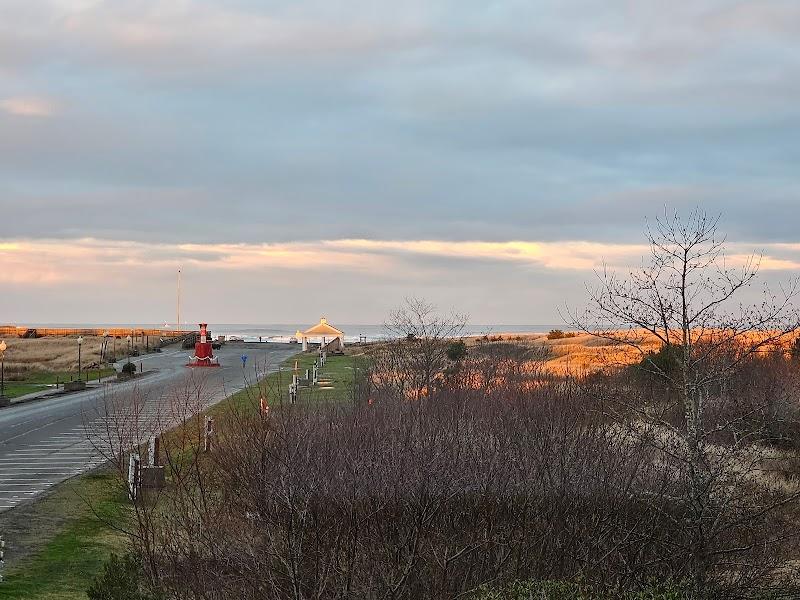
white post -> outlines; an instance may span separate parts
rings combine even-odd
[[[138,489],[140,482],[140,458],[138,454],[131,452],[129,456],[128,486],[129,490],[129,498],[131,501],[135,501],[137,497]]]
[[[302,336],[302,351],[305,352],[308,350],[308,343],[306,335]]]

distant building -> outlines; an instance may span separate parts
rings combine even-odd
[[[328,323],[326,318],[322,317],[317,325],[315,325],[303,332],[297,331],[298,341],[302,342],[302,350],[307,352],[309,339],[320,339],[323,348],[327,347],[328,351],[342,351],[344,347],[344,332],[334,327]]]

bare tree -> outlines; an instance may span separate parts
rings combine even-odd
[[[665,213],[646,234],[651,250],[649,262],[623,276],[608,268],[598,274],[599,285],[590,291],[590,303],[585,312],[572,315],[571,327],[635,350],[641,358],[640,368],[663,383],[673,403],[635,403],[626,397],[626,407],[634,412],[629,429],[658,447],[670,467],[680,473],[676,497],[687,508],[676,524],[688,527],[687,558],[696,589],[703,589],[715,564],[732,566],[741,555],[752,550],[752,538],[740,547],[725,545],[722,540],[751,515],[783,507],[797,500],[797,494],[771,498],[752,494],[754,474],[759,468],[760,455],[757,448],[762,428],[745,428],[743,414],[724,410],[724,404],[735,402],[725,385],[747,362],[761,353],[785,347],[800,326],[800,319],[793,303],[798,289],[796,280],[775,294],[765,288],[758,302],[748,306],[740,303],[741,293],[752,286],[759,270],[760,256],[752,256],[733,262],[725,256],[725,240],[718,235],[718,220],[697,209],[686,218]],[[659,340],[663,352],[653,353],[647,338]],[[713,444],[723,431],[729,433],[730,444]],[[773,531],[757,538],[767,546]]]
[[[422,299],[414,298],[406,298],[401,306],[392,313],[384,326],[397,338],[381,346],[372,355],[377,367],[375,371],[380,377],[379,385],[392,386],[402,395],[409,394],[413,399],[418,399],[428,394],[433,390],[437,378],[448,364],[447,347],[452,340],[462,336],[468,319],[465,315],[453,312],[446,314],[438,313],[436,306]]]

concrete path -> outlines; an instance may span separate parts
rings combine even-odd
[[[170,400],[177,392],[188,389],[202,389],[202,404],[209,406],[242,389],[264,375],[276,371],[283,360],[297,353],[297,345],[281,344],[227,345],[218,352],[221,368],[191,369],[184,367],[192,351],[174,349],[137,358],[151,374],[127,383],[108,382],[81,392],[24,402],[0,409],[0,512],[32,499],[55,484],[107,462],[103,454],[107,449],[110,427],[118,427],[121,419],[142,437],[169,427]],[[248,354],[246,369],[242,367],[241,354]],[[109,406],[113,406],[113,414],[109,416]]]

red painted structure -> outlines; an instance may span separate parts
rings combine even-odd
[[[212,343],[208,340],[207,324],[201,322],[200,327],[200,335],[199,340],[195,345],[195,353],[191,360],[187,365],[190,367],[220,367],[218,360],[213,354]]]

